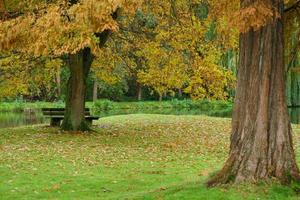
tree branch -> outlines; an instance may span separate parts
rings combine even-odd
[[[112,32],[109,30],[104,30],[103,32],[99,33],[95,33],[96,37],[98,37],[100,40],[100,42],[99,46],[102,47],[104,46]],[[112,18],[115,20],[117,20],[118,17],[119,7],[115,12],[111,14]]]
[[[297,9],[298,8],[300,8],[300,0],[297,1],[292,5],[284,9],[285,14],[286,13]]]

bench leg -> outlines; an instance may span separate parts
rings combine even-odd
[[[92,126],[92,121],[94,120],[90,119],[86,119],[87,124],[90,126]]]
[[[51,118],[50,125],[52,127],[59,127],[60,125],[61,120],[59,119]]]

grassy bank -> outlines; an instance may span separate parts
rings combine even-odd
[[[231,116],[232,110],[232,102],[220,101],[213,101],[203,100],[199,101],[185,100],[180,100],[164,101],[160,102],[156,101],[142,102],[114,102],[107,100],[101,100],[93,103],[93,109],[96,114],[100,114],[104,112],[116,110],[119,111],[124,111],[128,110],[134,112],[143,111],[143,113],[151,113],[155,112],[163,114],[171,114],[175,111],[190,111],[187,113],[191,114],[190,110],[194,110],[198,112],[198,114],[203,114],[211,116]]]
[[[58,108],[65,107],[65,103],[63,102],[30,102],[17,101],[13,102],[0,102],[0,112],[23,112],[28,109],[33,109],[50,108]],[[92,107],[92,102],[88,102],[87,105],[88,107]]]
[[[211,200],[268,199],[284,200],[288,199],[293,200],[299,199],[299,188],[295,185],[291,187],[282,186],[276,183],[262,183],[257,186],[252,185],[226,186],[210,189],[204,188],[204,183],[210,174],[221,167],[227,156],[230,132],[230,120],[226,119],[201,116],[174,116],[152,115],[128,115],[103,118],[97,122],[96,132],[88,134],[72,133],[64,133],[55,128],[43,127],[39,126],[7,129],[0,129],[0,193],[1,199],[127,199],[145,199],[149,200],[160,199],[178,200],[187,199]],[[297,154],[300,155],[300,126],[294,126],[294,132]]]

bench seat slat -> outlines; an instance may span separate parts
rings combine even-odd
[[[65,111],[65,108],[43,108],[40,110],[45,111]],[[85,108],[85,111],[90,111],[90,109],[89,108]]]
[[[63,115],[66,113],[63,111],[43,111],[43,113],[42,111],[43,115],[47,115],[51,116],[58,115],[56,116]],[[85,111],[85,115],[90,115],[90,112],[89,111]]]
[[[46,116],[46,118],[51,118],[60,119],[64,119],[64,116],[61,115],[57,116],[59,115],[55,115],[51,116]],[[101,117],[93,116],[85,116],[85,119],[98,119]]]
[[[97,120],[101,117],[93,116],[85,116],[85,119],[93,119]]]
[[[50,124],[52,126],[60,126],[61,122],[64,118],[65,110],[65,108],[42,108],[42,112],[45,117],[51,119]],[[95,116],[91,116],[90,110],[89,108],[85,108],[85,119],[88,123],[92,124],[93,119],[94,120],[98,120],[100,117]]]

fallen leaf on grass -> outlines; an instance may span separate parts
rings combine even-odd
[[[44,191],[48,191],[49,192],[60,189],[61,185],[60,187],[60,184],[54,184],[53,186],[49,188],[45,188]]]
[[[199,176],[208,176],[210,173],[210,171],[206,169],[204,170],[202,170],[199,174]]]
[[[111,192],[113,191],[107,188],[103,187],[101,188],[102,192]]]
[[[160,190],[167,190],[167,187],[160,187]]]

